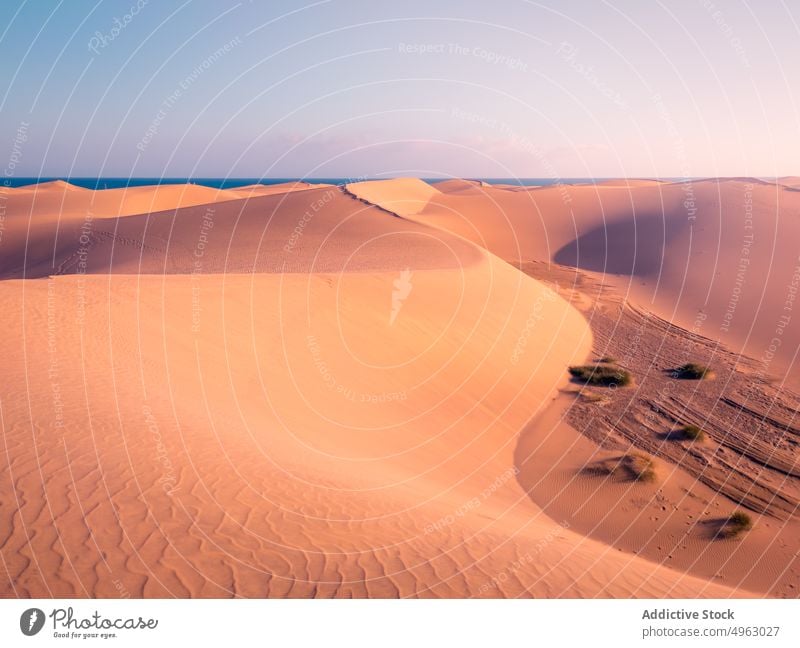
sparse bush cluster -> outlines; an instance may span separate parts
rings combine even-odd
[[[619,367],[606,365],[582,365],[569,367],[569,373],[577,380],[585,384],[599,386],[625,386],[631,383],[631,376],[629,372]]]
[[[743,511],[737,511],[730,515],[720,531],[720,535],[727,538],[734,538],[753,528],[753,521],[751,516],[747,513]]]
[[[590,465],[586,470],[589,474],[617,476],[629,481],[652,482],[656,480],[655,464],[652,458],[646,455],[634,452],[630,452],[619,457],[603,460]]]
[[[687,440],[701,442],[705,440],[706,436],[705,432],[699,427],[695,425],[689,424],[684,426],[680,429],[680,433],[683,438]]]
[[[651,458],[641,454],[629,454],[624,457],[625,461],[622,462],[623,469],[627,471],[635,481],[652,482],[656,480],[655,464]]]
[[[708,378],[711,376],[711,370],[706,366],[696,363],[690,362],[692,363],[687,363],[673,370],[672,373],[674,377],[682,379],[695,380],[700,380]]]

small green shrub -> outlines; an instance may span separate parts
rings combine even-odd
[[[634,452],[630,452],[616,458],[612,458],[599,461],[586,468],[585,472],[596,475],[609,475],[620,476],[627,481],[654,482],[657,478],[654,461],[646,455]]]
[[[751,516],[747,513],[743,511],[737,511],[730,515],[722,530],[724,536],[731,538],[735,537],[753,528],[753,521]]]
[[[687,363],[673,370],[674,377],[682,379],[699,380],[707,378],[711,376],[711,369],[705,366],[695,363]]]
[[[653,482],[656,478],[655,465],[652,459],[644,455],[638,454],[628,454],[625,467],[636,481],[649,482]]]
[[[631,380],[631,376],[629,372],[618,367],[601,365],[585,365],[581,366],[573,366],[569,367],[569,373],[576,379],[586,384],[600,386],[624,386],[630,384]]]
[[[705,433],[699,426],[689,424],[682,427],[680,431],[683,438],[688,440],[700,442],[704,441],[706,437]]]

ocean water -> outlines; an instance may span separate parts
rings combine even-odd
[[[181,178],[136,177],[134,178],[108,177],[18,177],[16,178],[3,178],[2,185],[13,187],[19,187],[37,183],[58,180],[63,180],[80,187],[91,189],[108,189],[165,184],[182,184],[191,183],[214,188],[225,189],[255,184],[271,185],[288,182],[303,181],[314,183],[323,183],[340,185],[356,181],[355,178]],[[562,179],[544,178],[471,178],[495,184],[509,184],[523,186],[540,186],[556,184],[584,184],[598,182],[608,178],[566,178]],[[447,178],[422,178],[427,182],[434,184]]]
[[[336,184],[342,184],[354,181],[348,178],[199,178],[178,177],[172,178],[148,177],[136,177],[132,178],[114,177],[20,177],[3,179],[4,186],[19,187],[37,183],[58,180],[62,180],[77,186],[94,190],[157,185],[184,184],[191,183],[219,189],[226,189],[256,184],[271,185],[302,180],[308,182]]]

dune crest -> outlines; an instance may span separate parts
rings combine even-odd
[[[510,191],[489,187],[468,195],[439,192],[413,218],[471,240],[513,264],[552,261],[597,273],[635,303],[689,330],[700,317],[702,334],[764,363],[766,373],[800,389],[800,374],[794,370],[800,342],[800,323],[785,324],[787,314],[791,319],[800,279],[800,263],[795,248],[787,242],[800,239],[800,193],[751,179],[710,179],[699,181],[626,185],[557,185],[521,191]]]
[[[225,190],[228,193],[241,197],[251,197],[278,194],[286,193],[292,191],[299,191],[329,187],[333,187],[334,185],[322,183],[313,183],[299,181],[271,184],[255,184],[232,188]]]
[[[352,195],[363,201],[377,206],[391,213],[401,216],[409,216],[420,213],[433,198],[442,192],[418,178],[395,178],[397,179],[368,181],[345,184],[345,190]]]
[[[800,287],[800,268],[791,241],[799,239],[796,195],[773,184],[742,179],[712,179],[690,183],[628,185],[556,185],[517,192],[491,187],[436,195],[412,220],[450,231],[481,246],[555,288],[585,314],[598,337],[593,358],[610,357],[632,372],[636,387],[608,395],[596,390],[561,402],[569,424],[563,422],[558,411],[526,431],[519,460],[525,489],[556,519],[592,491],[594,504],[580,510],[597,514],[576,522],[576,528],[621,547],[728,583],[777,596],[790,596],[797,583],[784,567],[793,565],[798,549],[798,482],[795,416],[800,400],[794,364],[800,341],[800,329],[792,320],[793,296]],[[631,499],[630,508],[618,507],[629,486],[615,491],[581,479],[581,464],[596,456],[598,444],[607,452],[643,452],[664,461],[660,470],[667,473],[661,494]],[[741,549],[712,544],[714,524],[725,524],[719,512],[740,507],[764,516]],[[671,372],[688,361],[709,364],[719,379],[692,385],[675,379]],[[705,429],[710,440],[689,448],[679,432],[688,423]],[[552,457],[551,465],[543,467],[540,456]],[[694,493],[689,504],[685,492]]]

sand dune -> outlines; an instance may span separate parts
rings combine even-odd
[[[452,283],[439,272],[414,273],[414,289],[393,326],[387,326],[394,273],[311,277],[278,275],[183,277],[61,277],[48,281],[3,283],[4,306],[24,289],[27,365],[19,361],[6,369],[17,388],[7,388],[3,400],[11,469],[7,475],[23,506],[6,509],[4,556],[11,578],[4,595],[117,596],[120,587],[134,596],[314,596],[727,595],[727,591],[586,540],[541,515],[515,482],[512,457],[517,429],[561,379],[564,348],[535,349],[509,372],[507,359],[518,339],[517,323],[541,293],[537,283],[526,280],[510,302],[508,293],[488,287],[519,279],[499,264],[493,282],[484,263],[465,271],[465,298],[441,299]],[[54,353],[33,353],[47,343],[47,310],[71,313],[83,290],[89,298],[82,327],[59,328]],[[560,303],[547,300],[544,315],[577,341],[584,323]],[[198,294],[201,313],[195,334],[188,315]],[[17,331],[3,340],[4,352],[23,334]],[[54,384],[65,408],[53,409]],[[338,317],[344,338],[327,323]],[[484,306],[493,314],[474,320]]]
[[[509,262],[550,261],[597,273],[636,303],[688,329],[701,316],[700,333],[765,363],[765,372],[800,388],[800,375],[794,369],[800,344],[800,324],[792,318],[800,277],[800,255],[790,242],[800,239],[800,194],[783,187],[750,179],[729,179],[679,183],[649,183],[633,186],[553,186],[514,192],[488,187],[471,190],[470,194],[438,192],[413,219],[452,232],[481,245]]]
[[[333,187],[334,185],[319,183],[313,184],[306,182],[288,182],[267,185],[261,184],[247,185],[226,190],[227,193],[241,197],[250,197],[270,195],[286,193],[292,191],[298,191]]]
[[[595,337],[592,359],[611,357],[634,376],[634,386],[627,389],[583,388],[574,384],[560,396],[561,409],[553,408],[526,430],[516,451],[521,483],[548,514],[557,519],[568,516],[577,530],[655,561],[731,585],[782,597],[795,597],[800,573],[800,521],[797,516],[800,490],[796,416],[800,396],[757,375],[757,362],[731,353],[712,340],[671,324],[648,311],[637,308],[596,277],[561,266],[533,262],[523,266],[525,273],[551,283],[587,317]],[[656,479],[646,484],[594,474],[598,465],[631,453],[643,454],[654,462]],[[756,522],[744,538],[730,539],[719,537],[727,516],[737,509],[747,510]],[[670,370],[690,360],[713,366],[714,380],[677,380]],[[687,424],[699,426],[705,438],[698,443],[686,438],[680,430]]]
[[[88,215],[94,218],[106,218],[170,210],[185,207],[235,199],[241,196],[201,185],[166,184],[155,186],[141,186],[93,191],[76,186],[63,181],[53,181],[23,187],[7,189],[5,198],[7,213],[17,218],[28,217],[40,221],[50,218],[60,219],[77,218],[83,219]]]
[[[652,187],[663,183],[663,181],[652,179],[622,178],[624,179],[610,179],[597,182],[594,186],[597,187],[627,187],[631,188],[636,187]]]
[[[421,180],[414,178],[398,178],[389,180],[350,183],[345,186],[346,191],[361,200],[370,204],[376,205],[396,215],[409,216],[421,212],[433,198],[440,193],[436,188]]]
[[[798,586],[798,465],[796,413],[800,400],[796,392],[799,375],[793,368],[800,338],[800,328],[792,317],[794,297],[800,279],[796,246],[788,242],[798,240],[797,195],[775,184],[745,179],[711,180],[693,183],[647,184],[640,186],[559,186],[531,189],[524,194],[489,187],[463,194],[442,192],[412,219],[460,234],[548,281],[585,313],[596,336],[595,357],[614,355],[635,372],[637,387],[611,396],[595,392],[589,401],[565,401],[532,426],[520,445],[521,480],[536,501],[555,517],[580,509],[574,523],[583,531],[656,560],[774,595],[791,596]],[[629,484],[614,490],[577,476],[598,457],[598,446],[609,457],[635,449],[664,459],[662,479],[652,493],[632,492]],[[764,516],[758,528],[741,546],[709,543],[714,524],[739,505]],[[690,360],[713,365],[718,380],[703,385],[677,384],[665,372]],[[701,425],[714,438],[699,448],[676,442],[670,431],[686,423]],[[559,270],[560,265],[578,268],[578,273]],[[561,420],[567,409],[567,418],[583,435]]]
[[[381,227],[380,210],[371,206],[357,204],[334,186],[317,189],[226,201],[141,215],[89,220],[75,215],[55,220],[31,218],[24,212],[7,216],[4,237],[5,253],[0,260],[0,276],[7,278],[29,278],[78,273],[180,274],[238,272],[321,272],[358,271],[404,267],[426,268],[453,267],[481,256],[477,250],[449,234],[404,221],[396,222],[391,228]]]
[[[800,188],[800,177],[796,176],[784,176],[776,179],[776,183],[781,185],[795,189]]]
[[[435,183],[433,186],[439,192],[448,194],[455,193],[473,193],[480,190],[483,185],[485,184],[480,181],[457,179],[451,179]]]
[[[0,587],[3,596],[727,596],[749,594],[661,566],[581,535],[543,514],[520,484],[514,457],[520,432],[534,416],[544,413],[565,381],[565,366],[587,357],[593,340],[585,319],[553,291],[472,244],[446,231],[363,204],[368,198],[393,211],[412,212],[443,196],[413,181],[391,181],[385,191],[370,182],[358,200],[337,189],[319,188],[106,219],[92,223],[90,250],[80,252],[81,218],[36,219],[31,204],[9,214],[0,247],[4,265],[0,293],[4,377],[0,399],[5,444],[0,494],[4,502],[0,541],[7,578]],[[55,206],[69,188],[54,186],[44,203]],[[194,264],[202,242],[201,269]]]

